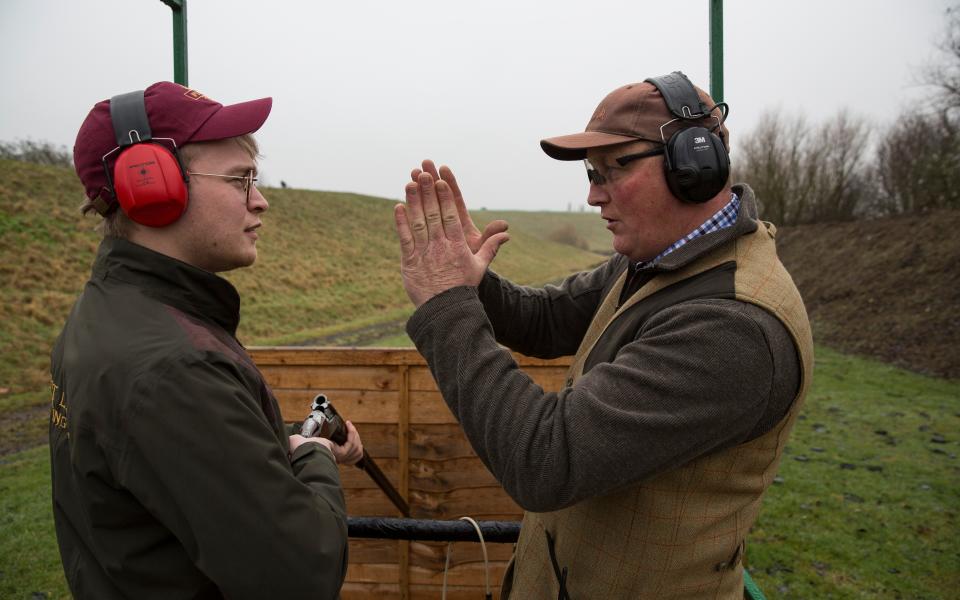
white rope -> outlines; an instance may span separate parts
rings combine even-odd
[[[472,518],[468,516],[464,516],[459,518],[472,524],[478,535],[482,550],[484,561],[485,587],[485,598],[492,598],[490,590],[489,579],[489,571],[488,556],[484,538],[481,529],[476,521]],[[452,542],[448,542],[446,550],[446,554],[442,585],[441,600],[446,600],[447,575],[449,567]]]
[[[441,600],[446,600],[446,596],[447,574],[449,565],[452,542],[448,542],[446,549],[446,557],[443,576],[442,589]]]
[[[489,570],[487,550],[485,545],[485,541],[481,530],[477,522],[472,518],[468,516],[464,516],[459,519],[462,520],[466,520],[472,524],[478,535],[481,544],[484,560],[485,586],[485,598],[491,598],[489,579]]]

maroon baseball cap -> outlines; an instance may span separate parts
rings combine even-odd
[[[589,149],[643,140],[660,143],[669,139],[676,131],[694,126],[714,127],[717,122],[712,116],[698,121],[677,121],[664,128],[662,139],[660,127],[674,119],[659,89],[653,83],[643,82],[625,85],[608,94],[599,104],[583,132],[540,140],[541,147],[551,157],[560,160],[581,160],[586,158]],[[709,108],[716,104],[704,90],[694,86],[703,103]],[[729,136],[725,126],[721,125],[720,130],[725,144],[729,150]],[[712,115],[719,115],[717,110]]]
[[[147,115],[154,138],[171,138],[178,147],[192,142],[211,141],[244,135],[258,130],[265,121],[272,107],[272,98],[264,98],[225,106],[201,93],[172,82],[162,81],[144,89],[144,99]],[[102,163],[103,156],[117,147],[110,111],[110,100],[104,100],[94,105],[81,126],[74,147],[74,160],[75,168],[89,199],[96,199],[108,183]]]

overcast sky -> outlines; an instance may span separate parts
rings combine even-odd
[[[588,185],[581,164],[552,161],[539,149],[540,138],[581,131],[601,98],[620,85],[679,69],[704,88],[709,88],[709,1],[701,0],[598,2],[396,1],[189,0],[189,85],[225,104],[272,95],[273,112],[258,136],[265,156],[260,168],[270,184],[400,198],[410,169],[426,156],[454,167],[471,207],[562,210],[583,205]],[[936,57],[934,42],[942,35],[946,0],[726,0],[725,5],[725,90],[735,162],[738,137],[752,130],[763,110],[800,111],[817,122],[847,107],[882,130],[904,107],[930,92],[918,84],[917,69]],[[0,141],[33,138],[71,147],[80,123],[96,101],[173,77],[171,11],[159,0],[0,0]]]

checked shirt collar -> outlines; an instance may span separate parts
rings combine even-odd
[[[675,242],[650,261],[636,263],[635,268],[638,269],[658,262],[667,255],[693,240],[701,236],[730,227],[736,222],[740,207],[740,200],[736,193],[731,193],[731,199],[728,203],[689,234]]]

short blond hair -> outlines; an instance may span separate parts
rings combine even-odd
[[[104,237],[128,238],[132,222],[126,214],[117,207],[98,223],[95,230]],[[207,142],[187,143],[179,149],[179,154],[185,169],[189,169],[191,163],[197,156]],[[252,158],[256,159],[260,157],[258,144],[252,133],[228,139],[232,139]],[[85,215],[96,210],[93,200],[86,198],[80,208],[81,214]]]

